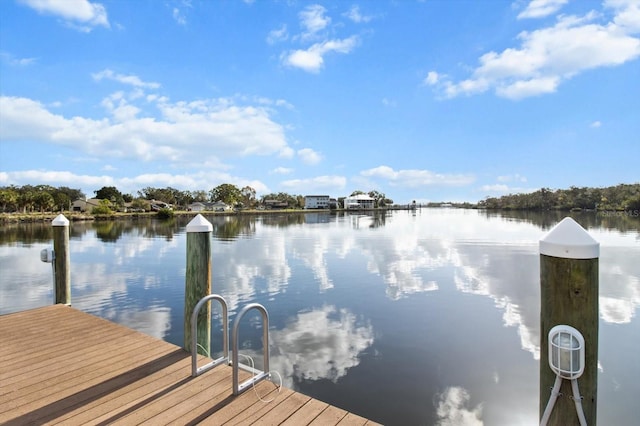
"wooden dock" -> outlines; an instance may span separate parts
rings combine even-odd
[[[191,378],[191,357],[182,348],[63,305],[52,306],[0,316],[0,425],[42,424],[95,425],[120,424],[166,424],[187,425],[192,424],[235,425],[257,424],[274,425],[374,425],[371,421],[285,388],[278,393],[276,385],[267,381],[260,382],[255,389],[264,400],[274,400],[268,403],[260,401],[253,390],[234,397],[231,390],[231,367],[220,366],[195,378]]]

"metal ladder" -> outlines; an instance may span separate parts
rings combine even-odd
[[[191,318],[191,331],[192,377],[196,377],[201,374],[223,363],[231,364],[232,368],[233,395],[238,395],[260,381],[270,377],[269,368],[269,339],[268,332],[269,322],[268,311],[260,304],[256,303],[252,303],[246,306],[238,313],[234,323],[232,334],[231,360],[229,360],[228,333],[228,310],[226,301],[222,296],[215,294],[211,294],[201,299],[194,308]],[[215,300],[219,301],[222,307],[223,337],[223,355],[201,367],[197,367],[197,316],[202,306],[211,300]],[[258,370],[239,363],[238,358],[238,334],[240,321],[248,311],[254,309],[258,310],[262,316],[263,346],[263,371]],[[239,383],[239,367],[253,374],[251,378],[242,383]]]
[[[191,316],[191,346],[192,364],[191,362],[192,377],[196,377],[201,374],[223,363],[228,363],[229,359],[228,336],[228,310],[226,301],[222,296],[215,294],[210,294],[201,299],[196,305]],[[219,301],[222,307],[223,337],[223,355],[201,367],[197,368],[197,317],[200,310],[205,303],[212,299]]]

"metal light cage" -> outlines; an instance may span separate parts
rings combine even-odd
[[[549,347],[548,354],[549,367],[560,377],[567,379],[577,379],[583,374],[585,363],[585,342],[581,333],[576,329],[567,325],[557,325],[550,330],[548,337],[548,343]]]

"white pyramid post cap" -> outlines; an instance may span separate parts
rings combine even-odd
[[[192,219],[186,227],[186,233],[207,232],[212,232],[213,228],[211,223],[199,213],[197,216]]]
[[[69,221],[63,214],[59,214],[57,217],[52,220],[52,226],[69,226]]]
[[[539,242],[539,248],[540,254],[561,258],[578,259],[592,259],[599,258],[599,243],[583,228],[570,217],[566,217],[552,228]]]

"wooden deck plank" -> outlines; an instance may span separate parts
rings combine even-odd
[[[60,356],[52,356],[47,360],[36,363],[14,368],[12,372],[3,377],[3,384],[11,386],[14,391],[27,387],[35,385],[39,387],[45,386],[52,380],[71,380],[76,376],[92,370],[96,371],[110,367],[113,363],[120,362],[121,357],[126,357],[130,351],[144,351],[155,347],[154,341],[134,340],[127,338],[122,338],[100,343],[99,347],[86,346],[75,351],[63,350]],[[90,364],[85,363],[87,359],[93,360]]]
[[[62,379],[63,375],[53,378],[51,382],[57,382],[54,386],[46,387],[34,386],[30,393],[21,393],[22,399],[17,399],[13,398],[5,402],[13,406],[10,411],[3,413],[1,407],[5,404],[4,400],[0,405],[0,422],[4,415],[11,415],[28,413],[34,410],[40,410],[49,411],[56,405],[58,401],[63,400],[77,393],[79,389],[85,390],[95,386],[103,386],[107,383],[115,376],[122,374],[126,374],[134,368],[139,367],[138,363],[126,364],[128,365],[121,364],[119,368],[115,368],[110,371],[103,370],[99,370],[67,382]],[[154,360],[156,353],[152,353],[146,356],[150,360]],[[166,353],[167,349],[162,348],[161,351]]]
[[[329,405],[308,425],[315,425],[313,426],[330,424],[334,425],[338,424],[347,414],[345,410]]]
[[[352,425],[376,424],[355,415],[285,388],[278,393],[273,383],[264,380],[237,397],[231,394],[231,367],[220,366],[196,378],[191,377],[191,356],[179,347],[63,305],[54,305],[0,316],[0,424],[10,426],[28,424],[124,424],[172,424],[181,425],[210,424],[219,425],[270,424],[299,425],[309,424]],[[241,371],[241,381],[251,376]]]
[[[280,424],[283,426],[296,426],[302,424],[309,424],[328,407],[328,404],[318,400],[314,399],[310,399],[301,409],[292,414],[292,415]]]
[[[338,424],[340,426],[362,426],[366,425],[367,421],[367,419],[365,419],[359,416],[352,413],[346,413],[348,414],[344,417],[342,419]]]
[[[121,424],[141,424],[155,418],[163,416],[165,412],[170,412],[177,406],[193,396],[207,392],[217,393],[227,391],[230,387],[222,373],[215,371],[206,376],[203,375],[196,378],[192,378],[185,369],[181,380],[165,388],[160,392],[151,396],[142,398],[134,404],[133,409],[129,408],[124,414],[116,417],[111,416],[108,423]],[[144,406],[144,410],[138,410],[135,408]]]
[[[119,410],[124,409],[129,402],[137,400],[146,395],[150,395],[154,392],[180,380],[183,376],[187,364],[183,362],[186,358],[183,350],[176,350],[164,356],[156,358],[154,362],[145,365],[125,375],[121,375],[110,380],[109,386],[105,385],[92,388],[84,392],[75,394],[61,401],[56,408],[46,415],[39,417],[37,421],[45,424],[63,422],[74,424],[87,424],[90,420],[107,413],[115,413]]]
[[[296,412],[308,402],[312,398],[298,393],[292,393],[289,397],[274,407],[272,407],[268,414],[261,417],[253,416],[250,420],[252,424],[261,425],[267,425],[280,424]]]
[[[140,424],[156,425],[160,422],[167,424],[174,424],[178,425],[187,422],[197,422],[197,419],[206,417],[212,406],[216,407],[216,411],[233,399],[231,387],[232,381],[232,370],[227,367],[216,367],[212,372],[206,374],[220,374],[220,380],[211,386],[212,378],[206,378],[208,386],[204,391],[189,394],[187,398],[179,400],[175,399],[170,400],[172,407],[164,412],[158,414],[151,418]],[[240,371],[240,380],[246,380],[249,376],[247,372]],[[192,380],[204,379],[204,375]]]

